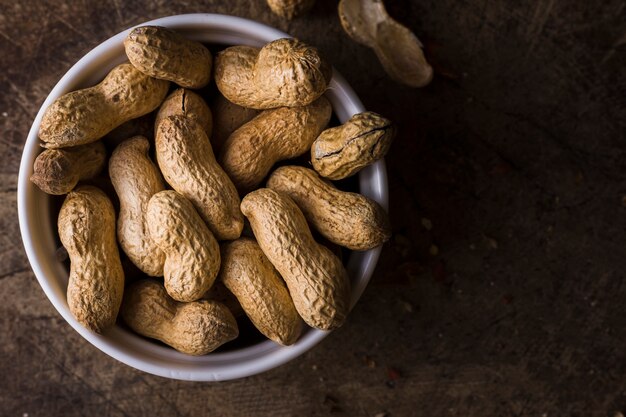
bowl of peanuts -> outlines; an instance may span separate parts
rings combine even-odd
[[[24,147],[18,182],[18,213],[24,247],[38,282],[57,311],[83,338],[111,357],[142,371],[167,378],[198,381],[219,381],[245,377],[275,368],[306,352],[343,324],[371,278],[383,244],[390,236],[386,171],[383,158],[396,131],[391,121],[366,110],[345,79],[329,65],[317,50],[274,28],[246,19],[216,14],[188,14],[161,18],[130,28],[101,43],[70,68],[49,94],[35,118]]]

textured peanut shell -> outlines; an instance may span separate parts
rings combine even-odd
[[[360,194],[342,191],[320,178],[316,172],[310,169],[298,166],[283,166],[274,171],[268,180],[267,187],[289,195],[302,211],[307,220],[325,237],[333,243],[355,250],[366,250],[379,246],[389,239],[391,235],[389,219],[383,208],[376,202]]]
[[[220,257],[219,246],[213,235],[204,223],[189,200],[171,189],[156,194],[149,200],[146,218],[151,238],[165,254],[164,275],[164,285],[169,295],[177,301],[188,302],[200,299],[212,285],[216,278],[220,267]]]
[[[211,137],[212,131],[212,115],[210,109],[202,97],[188,89],[181,88],[176,90],[167,97],[162,104],[156,116],[155,127],[165,118],[170,116],[179,115],[185,116],[192,119],[202,126],[208,137]]]
[[[165,259],[165,254],[150,237],[146,216],[149,200],[155,194],[164,190],[164,184],[158,169],[148,156],[149,142],[145,137],[137,136],[122,142],[113,152],[109,161],[109,176],[120,202],[120,210],[117,223],[117,236],[121,247],[132,262],[145,273],[151,276],[162,276]]]
[[[117,127],[126,122],[151,112],[159,106],[167,94],[169,82],[150,77],[137,70],[129,63],[119,65],[109,72],[103,81],[96,86],[68,93],[60,97],[46,109],[40,125],[39,138],[44,142],[43,146],[49,148],[61,148],[80,145],[96,141]]]
[[[208,84],[211,75],[212,59],[210,51],[200,43],[187,39],[179,33],[163,27],[153,26],[142,26],[132,30],[124,41],[125,50],[131,64],[143,73],[155,78],[171,81],[184,88],[201,88]]]
[[[371,164],[385,156],[389,149],[396,132],[395,126],[387,119],[373,112],[364,112],[352,116],[344,125],[324,130],[314,142],[311,148],[311,161],[314,168],[319,174],[332,180],[338,180],[351,176],[366,166]]]
[[[309,11],[315,3],[315,0],[266,0],[270,8],[274,13],[283,18],[290,20]]]
[[[239,332],[235,318],[224,305],[216,301],[204,300],[187,303],[180,303],[170,297],[160,283],[150,280],[143,280],[132,284],[127,288],[121,311],[121,317],[129,327],[140,335],[159,340],[179,351],[191,355],[204,355],[211,352],[223,344],[236,338]]]
[[[246,192],[256,188],[268,174],[272,166],[278,161],[293,158],[307,152],[315,139],[329,122],[332,110],[327,98],[321,97],[310,105],[301,107],[284,107],[265,111],[232,133],[224,145],[220,157],[220,163],[239,191]]]
[[[285,194],[266,188],[261,188],[245,196],[240,207],[249,221],[259,245],[267,257],[286,282],[297,311],[307,324],[318,329],[327,330],[339,327],[344,321],[349,310],[350,286],[348,275],[340,260],[327,248],[317,243],[313,238],[304,216],[296,204]]]
[[[287,106],[285,107],[303,106],[311,103],[322,95],[330,82],[332,70],[329,64],[322,58],[317,50],[295,39],[285,38],[270,42],[261,49],[247,46],[236,46],[225,49],[217,55],[215,65],[215,79],[218,89],[229,101],[244,107],[256,109],[266,109]]]
[[[231,134],[240,127],[251,120],[259,114],[260,110],[246,108],[235,104],[229,101],[222,95],[218,92],[211,104],[213,119],[213,133],[210,139],[214,152],[218,154],[226,141]]]
[[[210,229],[218,240],[231,240],[239,237],[243,228],[243,217],[239,208],[240,200],[235,187],[230,179],[216,161],[208,137],[200,125],[191,119],[183,116],[171,116],[162,120],[157,127],[156,138],[156,153],[158,164],[165,179],[173,188],[192,202]]]
[[[112,203],[100,189],[92,186],[79,186],[67,195],[59,213],[58,222],[59,237],[70,258],[70,271],[67,292],[67,300],[70,311],[77,321],[89,329],[100,333],[114,325],[122,300],[124,288],[124,274],[120,260],[115,234],[115,213]]]
[[[34,171],[30,180],[43,191],[49,194],[58,195],[66,194],[74,188],[80,180],[90,179],[101,172],[105,165],[106,151],[103,142],[99,141],[88,144],[64,149],[48,149],[39,154],[34,163]]]
[[[292,345],[298,338],[302,329],[302,322],[295,307],[284,282],[256,242],[252,239],[241,238],[234,241],[223,244],[221,248],[222,262],[220,273],[220,279],[229,290],[233,293],[256,328],[268,338],[283,345]]]
[[[433,69],[426,60],[422,48],[422,44],[413,32],[389,16],[382,0],[341,0],[338,7],[338,11],[341,23],[347,34],[356,41],[373,49],[388,75],[396,81],[412,87],[422,87],[431,82],[433,75]]]

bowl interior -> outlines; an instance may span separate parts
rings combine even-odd
[[[56,85],[40,109],[29,133],[22,157],[18,185],[18,210],[23,243],[33,270],[46,295],[66,321],[82,336],[105,353],[128,365],[153,374],[175,379],[208,381],[234,379],[265,371],[288,361],[308,350],[329,333],[309,328],[295,345],[286,348],[268,340],[246,348],[198,357],[192,357],[144,339],[117,325],[102,336],[88,330],[74,319],[69,310],[65,293],[68,275],[63,263],[58,261],[55,252],[56,219],[51,219],[50,198],[29,181],[34,161],[41,149],[37,135],[43,112],[57,98],[64,93],[96,84],[116,65],[126,61],[123,45],[123,40],[131,28],[101,43],[74,65]],[[263,24],[230,16],[207,14],[191,14],[162,18],[141,24],[158,25],[173,28],[189,38],[210,44],[243,44],[257,46],[288,35]],[[344,79],[335,70],[326,96],[332,104],[336,117],[343,123],[353,114],[364,111],[363,105]],[[352,281],[352,306],[359,299],[372,274],[381,249],[377,248],[363,252],[352,252],[348,260],[347,268]],[[383,207],[387,209],[387,180],[384,162],[380,161],[359,173],[359,187],[361,193],[379,202]]]

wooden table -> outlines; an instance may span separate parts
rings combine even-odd
[[[626,8],[623,1],[550,0],[530,2],[446,0],[388,1],[390,12],[420,35],[437,75],[427,89],[407,89],[389,80],[371,51],[352,42],[341,30],[333,1],[320,0],[310,15],[287,23],[272,15],[263,1],[19,1],[0,0],[0,148],[2,161],[0,175],[0,416],[175,416],[327,416],[619,416],[626,408],[626,279],[626,134]],[[37,284],[21,245],[16,210],[17,173],[24,140],[38,108],[54,84],[76,60],[103,40],[130,26],[158,17],[188,12],[210,12],[240,15],[273,25],[319,47],[350,82],[368,108],[396,120],[401,130],[387,159],[394,237],[386,246],[374,278],[346,324],[305,355],[277,369],[242,380],[220,383],[187,383],[150,376],[115,361],[86,342],[61,319]]]

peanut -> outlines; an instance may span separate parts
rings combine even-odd
[[[129,64],[121,64],[114,68],[101,83],[92,87],[68,93],[60,97],[45,111],[40,126],[39,137],[47,148],[61,148],[80,145],[96,141],[118,126],[130,120],[151,112],[159,106],[167,94],[169,82],[150,77],[142,73]]]
[[[159,340],[181,352],[192,355],[204,355],[214,350],[223,344],[234,339],[238,336],[237,322],[228,309],[222,304],[216,301],[203,300],[189,303],[180,303],[171,298],[160,283],[150,280],[142,280],[131,285],[127,289],[121,311],[121,316],[128,326],[140,335]]]
[[[260,49],[246,46],[236,46],[225,49],[217,55],[215,66],[215,81],[220,92],[230,101],[241,106],[256,109],[267,109],[285,106],[290,107],[308,105],[323,94],[329,84],[332,74],[331,66],[322,58],[317,50],[295,39],[279,39],[269,43]]]
[[[62,149],[49,149],[39,154],[34,163],[34,172],[30,179],[35,184],[43,191],[49,194],[58,195],[66,194],[73,189],[80,180],[90,179],[102,171],[105,164],[106,152],[103,142],[99,141],[88,144],[70,148]]]
[[[332,180],[338,180],[351,176],[366,166],[371,164],[385,156],[389,149],[396,132],[395,126],[387,119],[373,112],[363,112],[352,116],[346,123],[340,126],[324,130],[314,142],[311,148],[311,161],[314,168],[319,174]]]
[[[89,329],[99,333],[114,325],[123,296],[124,284],[124,276],[115,237],[115,214],[112,203],[102,191],[92,186],[80,186],[67,195],[59,213],[58,222],[59,237],[70,258],[70,271],[67,292],[67,300],[70,311],[77,321]]]
[[[241,238],[225,244],[221,247],[222,264],[220,274],[220,278],[224,284],[235,296],[252,322],[259,331],[271,340],[284,345],[291,345],[296,341],[302,331],[302,322],[286,287],[283,281],[254,239]]]
[[[220,263],[219,245],[194,208],[191,202],[173,190],[166,190],[158,193],[151,197],[148,203],[146,219],[151,238],[165,254],[164,275],[164,284],[169,295],[177,301],[188,302],[200,299],[212,285],[219,271]]]
[[[350,284],[348,275],[340,260],[328,249],[317,243],[313,238],[304,216],[299,208],[287,195],[266,188],[262,188],[248,194],[241,203],[242,212],[248,219],[258,243],[266,256],[285,280],[297,311],[307,324],[318,329],[328,330],[338,327],[344,322],[350,306]]]
[[[211,137],[211,142],[214,152],[218,154],[229,136],[237,129],[258,115],[261,111],[243,107],[230,102],[222,95],[218,93],[210,105],[213,111],[213,134]]]
[[[189,118],[182,116],[169,116],[161,121],[157,127],[156,138],[156,153],[158,164],[166,181],[176,190],[191,201],[218,240],[228,240],[235,239],[240,236],[243,226],[243,217],[239,209],[239,197],[236,189],[232,182],[216,161],[208,137],[200,125]]]
[[[279,16],[289,20],[293,19],[295,17],[303,14],[310,10],[315,3],[315,0],[267,0],[268,5],[272,11]]]
[[[120,202],[120,209],[117,226],[117,237],[122,248],[131,261],[144,272],[151,276],[162,276],[165,259],[165,254],[150,237],[146,216],[149,201],[152,196],[164,189],[164,183],[158,170],[148,156],[149,143],[147,139],[139,135],[123,142],[115,148],[109,161],[109,176]]]
[[[168,96],[162,104],[156,116],[155,125],[155,129],[164,118],[175,115],[181,115],[192,119],[201,125],[209,138],[212,132],[212,117],[211,110],[203,99],[197,94],[190,90],[181,88],[176,90]]]
[[[374,201],[360,194],[341,191],[328,182],[322,180],[315,171],[299,166],[283,166],[274,171],[267,182],[267,187],[286,194],[290,196],[302,211],[308,221],[325,237],[332,242],[353,250],[366,250],[379,246],[389,239],[391,235],[389,220],[383,208]]]
[[[124,41],[125,50],[131,64],[145,74],[155,78],[171,81],[184,88],[200,88],[206,86],[210,79],[212,63],[212,56],[208,49],[200,43],[187,39],[179,33],[163,27],[153,26],[144,26],[133,29]]]
[[[276,162],[298,156],[308,151],[315,139],[329,122],[332,110],[327,98],[321,97],[310,105],[301,107],[284,107],[265,111],[232,133],[222,148],[220,163],[239,191],[244,192],[250,191],[258,186]]]
[[[388,75],[396,81],[412,87],[422,87],[430,83],[433,77],[433,70],[427,61],[422,50],[422,44],[413,32],[389,16],[382,0],[340,0],[338,8],[338,12],[342,26],[348,35],[357,42],[373,49]]]

